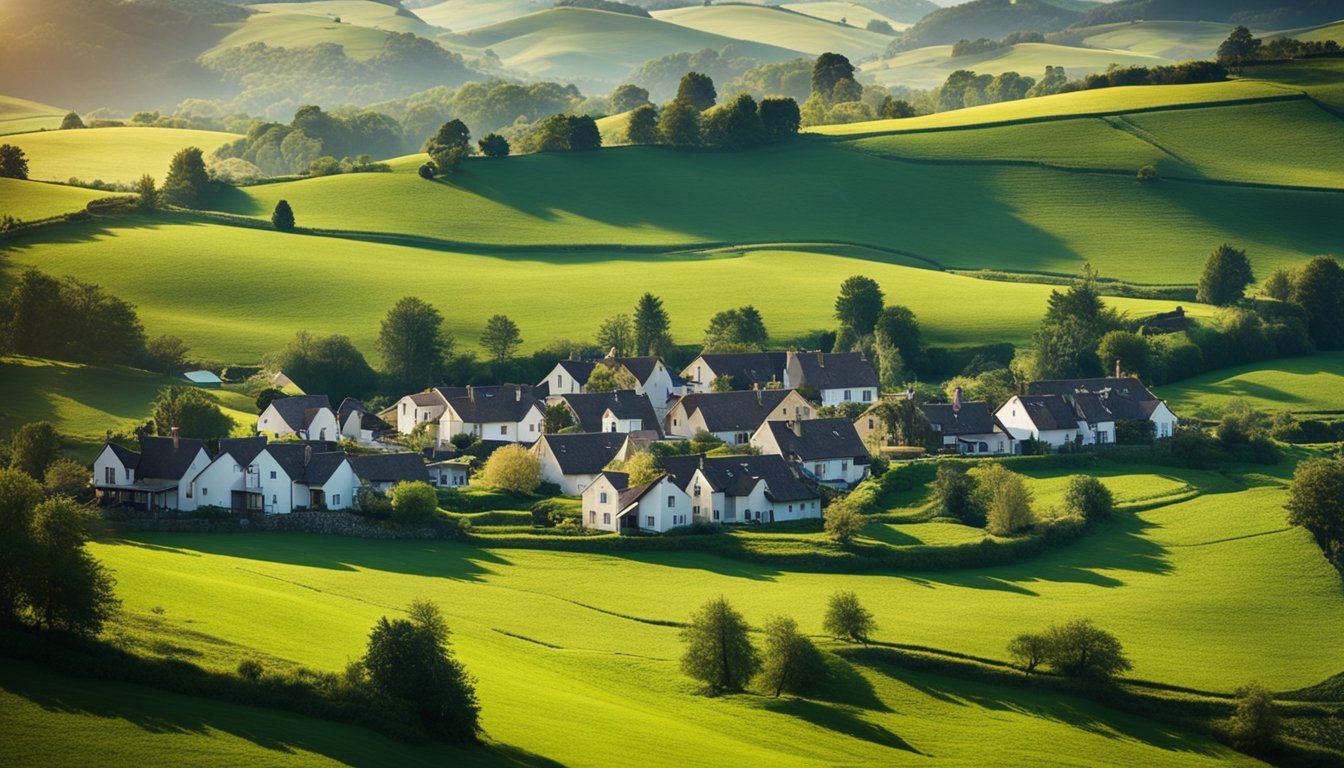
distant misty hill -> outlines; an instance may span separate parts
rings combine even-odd
[[[951,44],[963,39],[974,40],[980,38],[999,39],[1012,32],[1027,31],[1051,32],[1061,30],[1084,19],[1084,14],[1044,0],[973,0],[963,4],[939,9],[930,13],[904,32],[893,45],[894,50],[908,50],[933,45]]]
[[[1146,19],[1205,21],[1237,23],[1271,29],[1279,29],[1317,24],[1344,19],[1344,0],[1118,0],[1089,11],[1078,26],[1086,26]]]

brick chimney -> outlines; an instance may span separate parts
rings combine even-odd
[[[175,451],[179,449],[180,445],[179,429],[176,425],[171,428],[171,435],[173,447]]]
[[[954,390],[952,402],[952,409],[954,413],[958,413],[961,408],[962,390],[962,386],[956,386]]]

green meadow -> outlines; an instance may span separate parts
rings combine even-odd
[[[414,9],[415,15],[432,25],[456,32],[460,32],[499,23],[550,7],[551,3],[540,0],[444,0],[446,1]]]
[[[844,21],[850,26],[864,29],[870,21],[881,21],[890,25],[895,31],[907,29],[911,24],[894,20],[877,11],[859,4],[842,0],[824,0],[820,2],[785,3],[780,6],[789,10],[834,22]]]
[[[836,52],[855,60],[883,53],[891,40],[890,36],[867,31],[864,27],[866,21],[855,20],[847,26],[792,10],[756,5],[739,4],[695,6],[654,11],[655,18],[692,29],[792,50],[814,57],[826,52]]]
[[[1213,371],[1158,389],[1159,395],[1168,400],[1176,412],[1215,414],[1240,401],[1270,413],[1284,411],[1303,414],[1344,412],[1344,353],[1331,352],[1300,358],[1287,358]]]
[[[34,221],[82,210],[93,200],[109,196],[107,192],[77,187],[4,178],[0,178],[0,215],[9,215],[21,221]]]
[[[29,100],[7,96],[0,96],[0,134],[7,134],[58,129],[68,110]]]
[[[1160,57],[1176,61],[1210,58],[1233,29],[1233,25],[1221,23],[1161,20],[1145,20],[1136,22],[1108,24],[1059,34],[1066,37],[1078,36],[1081,44],[1091,47],[1123,50]]]
[[[161,183],[173,156],[184,147],[195,146],[203,150],[207,158],[218,147],[240,137],[233,134],[210,131],[141,127],[117,127],[113,128],[39,132],[7,137],[5,142],[19,146],[27,154],[30,179],[63,182],[73,177],[86,181],[99,180],[110,183],[133,183],[143,174],[149,174]],[[7,199],[0,196],[0,208]]]
[[[1071,77],[1078,78],[1094,72],[1103,72],[1111,66],[1153,66],[1174,63],[1168,59],[1144,53],[1095,47],[1079,47],[1046,43],[1022,43],[989,52],[952,57],[952,45],[935,45],[902,52],[892,58],[880,58],[862,65],[860,70],[881,85],[930,89],[941,85],[953,71],[965,69],[981,74],[996,75],[1011,71],[1039,79],[1046,66],[1062,66]]]

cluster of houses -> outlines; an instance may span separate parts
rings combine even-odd
[[[702,354],[676,374],[657,356],[560,361],[538,385],[440,387],[405,396],[377,414],[350,398],[333,410],[326,396],[304,395],[275,399],[258,416],[256,437],[221,440],[213,456],[202,441],[176,437],[141,437],[138,453],[109,442],[94,464],[94,486],[103,502],[190,511],[206,505],[279,514],[299,509],[350,509],[363,488],[385,490],[400,481],[425,481],[444,488],[467,485],[472,462],[452,445],[461,434],[488,447],[527,444],[540,462],[542,478],[568,495],[582,497],[582,524],[601,531],[663,531],[697,522],[771,522],[821,517],[821,488],[850,489],[869,475],[870,457],[894,442],[879,414],[879,384],[873,363],[860,353],[788,352]],[[1136,379],[1118,376],[1109,378],[1035,382],[997,408],[986,402],[963,402],[959,388],[951,403],[919,405],[946,452],[983,456],[1016,454],[1026,439],[1056,447],[1113,443],[1118,422],[1149,421],[1157,438],[1172,435],[1176,416]],[[627,474],[609,469],[655,442],[705,440],[706,434],[731,446],[751,446],[747,456],[676,455],[662,458],[662,474],[650,482],[632,485]],[[626,389],[591,392],[587,384],[598,366],[608,366]],[[388,436],[424,434],[434,445],[422,453],[404,452]],[[850,403],[870,406],[855,419],[822,417],[818,409]],[[573,426],[556,433],[545,432],[547,408],[561,408]],[[343,439],[367,448],[355,455],[337,449]]]

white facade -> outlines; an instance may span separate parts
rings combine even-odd
[[[1161,402],[1150,417],[1150,421],[1154,423],[1154,434],[1156,438],[1163,438],[1170,437],[1174,434],[1179,422],[1176,416],[1168,407],[1165,402]]]
[[[303,503],[311,507],[317,506],[332,510],[349,509],[354,506],[356,494],[360,485],[351,465],[348,460],[342,460],[339,466],[325,482],[319,485],[308,485],[309,498]]]
[[[728,444],[745,444],[751,442],[751,436],[761,425],[755,425],[750,429],[738,431],[710,431],[705,421],[703,412],[698,408],[693,414],[688,415],[684,406],[679,401],[668,413],[666,420],[666,435],[691,439],[698,431],[706,431]],[[776,407],[763,417],[763,421],[783,421],[812,419],[815,415],[811,404],[795,390],[789,390],[787,394]]]
[[[565,394],[580,394],[584,391],[583,384],[574,379],[571,375],[561,364],[557,364],[546,377],[543,381],[548,385],[548,395],[547,400],[551,401]]]
[[[224,451],[214,459],[190,481],[196,506],[213,506],[231,509],[233,502],[233,490],[243,491],[247,467],[239,465],[233,456]]]
[[[259,494],[261,503],[260,509],[266,513],[286,514],[292,511],[296,506],[308,506],[307,486],[293,481],[268,451],[263,451],[253,460],[244,489],[251,494]]]
[[[395,424],[397,431],[403,435],[410,434],[418,424],[427,422],[437,423],[445,412],[446,405],[438,395],[434,395],[435,404],[427,405],[416,405],[412,395],[407,395],[400,399],[394,406],[396,411]]]
[[[643,422],[641,418],[625,419],[617,418],[610,408],[604,412],[602,419],[602,431],[612,433],[626,433],[637,432],[643,430]]]
[[[294,429],[280,415],[273,402],[258,417],[257,430],[258,434],[267,434],[277,437],[293,434],[297,434],[304,439],[317,440],[338,440],[341,432],[335,414],[330,408],[324,407],[320,408],[305,429]]]
[[[856,387],[854,388],[846,388],[824,389],[819,390],[823,406],[837,406],[849,402],[855,402],[870,405],[877,401],[877,387]]]
[[[633,518],[635,526],[642,530],[661,533],[674,528],[690,525],[692,521],[692,506],[690,497],[675,484],[670,477],[664,476],[643,494],[633,508],[623,514],[627,517]]]
[[[1057,449],[1068,444],[1073,444],[1082,439],[1084,444],[1089,444],[1085,435],[1087,424],[1079,422],[1071,429],[1040,430],[1031,418],[1022,403],[1020,397],[1015,395],[999,408],[995,415],[1016,441],[1030,439],[1048,443],[1052,448]]]
[[[817,481],[831,485],[851,487],[867,477],[871,466],[866,463],[859,463],[855,460],[866,457],[852,456],[838,456],[836,457],[818,457],[799,462],[801,467],[813,476]],[[751,444],[765,454],[779,455],[788,460],[767,423],[760,426],[751,438]]]
[[[478,439],[529,444],[534,442],[543,434],[544,414],[538,406],[530,407],[522,420],[517,422],[492,422],[480,423],[464,421],[451,406],[446,408],[439,422],[439,432],[440,440],[446,442],[454,435],[461,433],[470,434]]]
[[[614,532],[619,531],[619,500],[620,492],[606,475],[598,475],[582,492],[582,515],[581,522],[585,528]]]
[[[345,423],[340,425],[340,432],[341,436],[362,444],[367,444],[373,442],[373,430],[363,429],[363,413],[353,410],[347,417]]]
[[[135,482],[135,469],[125,467],[111,447],[107,445],[95,460],[93,467],[94,485],[129,485]]]
[[[674,384],[671,374],[661,360],[655,362],[653,371],[645,382],[638,382],[636,388],[637,392],[648,397],[657,415],[661,419],[667,411],[669,399],[675,395],[680,394]]]
[[[453,462],[439,462],[429,465],[430,483],[438,487],[460,488],[469,484],[470,470],[467,465]]]
[[[822,516],[820,500],[815,498],[796,501],[782,502],[772,501],[767,495],[768,485],[765,480],[758,481],[746,495],[730,495],[720,490],[715,490],[701,471],[696,470],[688,487],[694,519],[701,522],[732,523],[759,522],[764,523],[817,518]]]
[[[944,435],[942,439],[944,447],[955,450],[965,455],[1005,455],[1013,452],[1013,443],[1005,433],[996,433],[949,435]]]

